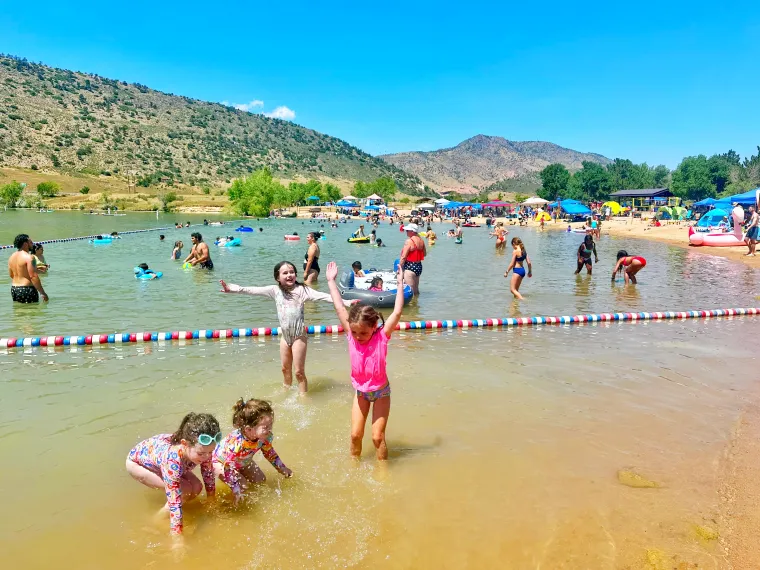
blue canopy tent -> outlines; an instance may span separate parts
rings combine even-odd
[[[711,206],[713,205],[718,201],[712,198],[706,198],[706,199],[696,202],[691,206],[696,207],[700,207]]]
[[[343,199],[337,202],[336,201],[336,206],[342,207],[355,208],[359,205],[355,203],[349,200],[348,200]]]
[[[592,211],[587,207],[580,203],[573,203],[561,202],[560,207],[566,214],[573,216],[588,216],[592,215]]]
[[[723,218],[728,216],[727,211],[722,209],[714,209],[702,215],[700,219],[696,225],[699,227],[704,227],[717,226],[723,219]]]
[[[558,205],[573,204],[579,204],[581,203],[577,200],[571,199],[561,199],[561,198],[556,201],[547,204],[548,207],[554,208],[558,206]]]
[[[756,194],[758,189],[754,189],[747,192],[730,196],[728,199],[731,204],[737,202],[743,206],[743,207],[747,207],[755,204],[756,200]]]
[[[365,210],[379,210],[382,208],[379,206],[373,205],[369,205],[362,208]]]

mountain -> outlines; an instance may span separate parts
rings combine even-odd
[[[492,136],[478,135],[464,141],[455,147],[427,152],[407,152],[379,156],[384,160],[411,174],[415,175],[428,185],[438,188],[467,185],[484,187],[503,180],[530,177],[552,163],[560,163],[572,170],[581,169],[583,161],[590,161],[605,165],[612,161],[598,154],[580,152],[565,148],[549,142],[533,141],[520,142]]]
[[[324,179],[372,181],[380,177],[391,177],[405,193],[418,194],[421,187],[419,179],[338,139],[289,122],[243,111],[223,105],[155,91],[141,84],[131,84],[94,75],[53,68],[0,53],[0,165],[110,176],[125,176],[133,173],[141,185],[163,182],[201,186],[224,182],[262,167],[269,167],[275,176],[282,178],[301,176]]]

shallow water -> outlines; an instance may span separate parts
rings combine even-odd
[[[163,495],[137,486],[124,472],[125,453],[141,438],[173,429],[186,410],[211,411],[229,429],[229,406],[241,395],[272,398],[277,413],[275,447],[297,476],[285,481],[266,464],[267,481],[241,509],[232,509],[225,493],[212,510],[199,502],[187,508],[187,568],[371,568],[644,568],[648,550],[704,568],[725,568],[716,545],[696,538],[692,525],[713,526],[717,507],[716,465],[758,366],[752,348],[743,342],[757,331],[752,318],[517,328],[513,329],[395,333],[388,361],[394,401],[388,432],[390,462],[378,466],[367,437],[363,461],[357,466],[346,458],[351,395],[344,337],[311,338],[307,363],[311,391],[305,400],[280,390],[278,343],[270,339],[22,350],[0,353],[0,454],[14,459],[0,477],[6,493],[0,525],[0,546],[9,567],[132,568],[175,564],[168,547],[167,521],[152,521]],[[441,238],[426,261],[420,301],[404,311],[406,320],[753,306],[758,283],[756,271],[720,259],[654,243],[601,239],[599,273],[590,278],[572,276],[577,235],[519,230],[534,264],[534,279],[524,281],[525,302],[514,304],[502,275],[509,257],[495,254],[483,228],[466,230],[463,247]],[[48,246],[46,257],[54,267],[44,281],[53,300],[45,307],[16,307],[0,302],[0,336],[274,325],[277,317],[269,300],[217,294],[217,278],[245,284],[269,284],[273,264],[283,258],[302,260],[306,246],[281,243],[282,233],[312,229],[313,223],[265,221],[263,233],[244,236],[245,246],[236,251],[212,251],[217,268],[213,275],[184,271],[168,260],[171,247],[149,232],[97,250],[84,242]],[[391,246],[383,250],[344,243],[351,227],[341,226],[321,242],[323,267],[333,257],[344,267],[358,257],[367,266],[390,266],[403,240],[397,229],[381,226],[380,235]],[[53,221],[30,232],[35,238],[64,237],[75,214],[20,214],[0,215],[2,244],[40,217]],[[649,260],[636,287],[611,286],[608,273],[620,246]],[[631,469],[661,486],[655,489],[630,488],[617,482],[619,469]],[[167,274],[161,281],[138,283],[131,277],[131,266],[143,261]],[[112,218],[116,230],[155,225],[155,216]],[[329,304],[309,308],[308,323],[335,323]],[[190,230],[167,231],[167,241],[188,240]]]

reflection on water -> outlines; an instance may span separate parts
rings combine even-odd
[[[389,462],[379,466],[368,439],[363,460],[358,465],[347,458],[351,397],[345,337],[322,336],[310,339],[307,367],[312,392],[305,398],[282,391],[278,344],[270,339],[18,350],[0,354],[0,453],[19,468],[4,469],[0,546],[8,567],[144,568],[177,565],[169,549],[166,521],[153,522],[151,516],[162,504],[161,492],[141,488],[124,473],[124,457],[137,440],[174,428],[188,410],[212,412],[230,430],[230,406],[240,395],[271,399],[278,415],[274,429],[278,451],[296,476],[285,481],[266,464],[267,484],[253,491],[242,506],[234,509],[223,485],[216,505],[198,502],[187,509],[188,550],[182,568],[206,568],[645,568],[648,555],[679,568],[725,568],[716,543],[697,539],[693,525],[713,526],[717,505],[714,462],[721,456],[756,366],[753,348],[735,341],[756,334],[752,318],[723,319],[409,332],[396,333],[389,348],[389,374],[393,389],[393,408],[388,427]],[[308,221],[265,222],[263,234],[246,235],[240,250],[213,251],[217,272],[184,271],[166,259],[176,237],[137,236],[96,251],[83,244],[58,244],[45,253],[57,270],[44,278],[54,300],[48,306],[16,307],[0,302],[0,335],[270,325],[277,320],[270,300],[217,294],[218,277],[245,284],[269,284],[272,266],[284,256],[300,262],[306,245],[282,244],[282,233],[309,229]],[[425,262],[421,298],[404,309],[406,320],[645,310],[667,310],[752,305],[757,289],[757,272],[719,259],[658,244],[625,241],[628,252],[648,258],[638,286],[610,284],[609,272],[622,241],[602,238],[594,276],[574,275],[578,235],[517,229],[533,259],[535,277],[522,283],[526,301],[514,302],[502,274],[509,257],[496,254],[484,228],[467,231],[464,247],[442,237]],[[345,244],[350,227],[342,226],[321,243],[323,260],[337,259],[343,267],[360,258],[366,267],[390,267],[403,241],[398,231],[380,226],[386,250]],[[142,260],[166,273],[160,282],[136,283],[130,269]],[[329,303],[306,305],[307,323],[336,322]],[[621,468],[657,483],[658,488],[633,488],[618,482]]]

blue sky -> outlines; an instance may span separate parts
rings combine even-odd
[[[341,138],[373,154],[449,147],[479,133],[519,140],[545,140],[578,150],[675,167],[683,156],[734,150],[746,157],[760,145],[760,72],[760,1],[736,0],[727,9],[699,0],[616,2],[422,2],[289,2],[284,4],[245,2],[147,2],[113,3],[79,0],[75,3],[41,0],[32,5],[6,2],[0,9],[0,51],[63,68],[94,73],[200,99],[241,104],[262,101],[251,109],[270,113],[283,106],[295,113],[294,122]]]

